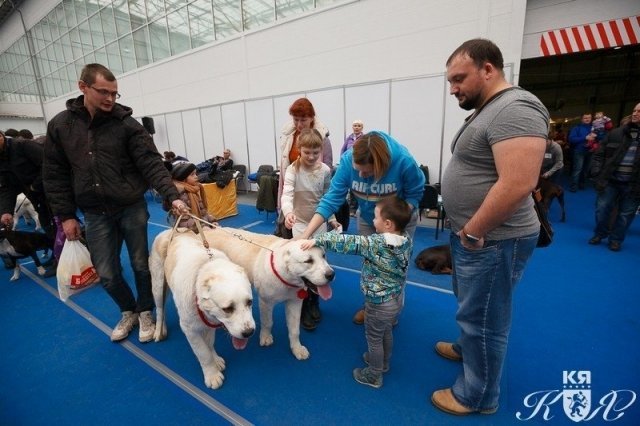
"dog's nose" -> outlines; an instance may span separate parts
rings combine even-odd
[[[335,272],[331,269],[330,271],[325,274],[325,276],[328,281],[332,281],[333,280],[335,276]]]
[[[248,338],[254,334],[255,329],[253,328],[247,328],[249,329],[245,329],[242,333],[242,335],[244,338]]]

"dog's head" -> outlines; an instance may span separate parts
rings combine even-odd
[[[335,273],[327,261],[324,250],[318,247],[314,247],[308,250],[303,250],[301,247],[302,240],[294,240],[287,243],[284,247],[283,260],[288,274],[302,279],[311,291],[317,292],[323,300],[328,300],[332,295],[332,290],[329,284],[335,277]]]
[[[255,323],[252,313],[253,296],[250,282],[243,268],[224,258],[217,258],[205,263],[199,271],[196,280],[196,293],[199,307],[208,317],[214,317],[223,324],[232,337],[234,349],[245,349],[248,338],[255,332]]]

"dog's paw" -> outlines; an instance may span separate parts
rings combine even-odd
[[[14,274],[10,279],[10,281],[15,281],[19,279],[20,275],[18,274],[19,275]]]
[[[297,345],[291,347],[292,352],[297,359],[300,360],[305,360],[309,358],[310,354],[306,347],[302,345]]]
[[[218,389],[222,385],[224,380],[224,374],[220,371],[213,371],[205,374],[204,378],[206,386],[213,389]]]
[[[42,266],[38,266],[37,269],[39,275],[41,276],[45,275],[46,271],[46,269]]]
[[[226,363],[224,359],[221,357],[217,355],[215,355],[214,358],[214,363],[218,370],[220,371],[224,371],[226,367]]]
[[[162,325],[156,324],[156,326],[154,334],[154,340],[155,342],[159,342],[166,339],[167,337],[167,330],[166,325]]]
[[[260,335],[260,346],[271,346],[274,342],[273,337],[271,333],[267,333],[262,331]]]

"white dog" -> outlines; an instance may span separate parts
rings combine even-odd
[[[291,351],[299,361],[309,358],[309,352],[300,342],[299,335],[302,300],[306,291],[315,291],[325,300],[331,298],[332,290],[329,283],[336,275],[326,260],[324,250],[316,247],[305,251],[300,248],[300,241],[287,240],[271,235],[258,234],[231,228],[218,227],[214,229],[205,229],[205,234],[210,245],[225,252],[234,263],[244,267],[259,296],[260,317],[261,323],[260,346],[268,346],[273,344],[272,328],[274,304],[285,301],[286,320]]]
[[[17,197],[16,204],[13,216],[13,225],[14,229],[16,228],[20,217],[24,218],[26,224],[30,224],[29,219],[33,220],[35,223],[35,230],[41,230],[41,225],[39,220],[39,216],[30,200],[23,194],[25,193],[20,193]]]
[[[166,338],[167,332],[164,306],[165,280],[172,292],[180,321],[180,326],[201,366],[206,386],[215,389],[219,388],[224,380],[225,361],[214,350],[215,329],[222,326],[231,334],[234,349],[245,349],[248,338],[255,332],[255,323],[252,313],[252,304],[253,298],[251,286],[244,269],[231,262],[222,252],[210,249],[211,257],[204,247],[200,238],[192,232],[176,233],[172,235],[172,229],[159,234],[154,241],[150,255],[149,262],[152,278],[153,294],[157,309],[157,320],[154,338],[156,342]]]

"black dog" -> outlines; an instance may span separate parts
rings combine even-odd
[[[420,269],[425,270],[430,270],[432,274],[452,274],[452,262],[450,249],[449,245],[441,245],[439,246],[429,247],[420,252],[415,259],[416,266]]]
[[[14,281],[18,279],[20,275],[20,269],[17,260],[28,257],[32,258],[37,267],[39,275],[44,275],[46,271],[38,256],[37,251],[43,250],[47,253],[53,250],[53,242],[46,234],[39,232],[14,231],[4,228],[0,228],[0,255],[4,258],[10,260],[13,265],[14,273],[10,280]]]
[[[540,193],[542,197],[542,203],[546,211],[545,212],[548,216],[550,205],[554,198],[557,198],[561,208],[561,222],[565,222],[564,190],[561,186],[555,183],[550,180],[540,177],[536,188],[540,188]]]

